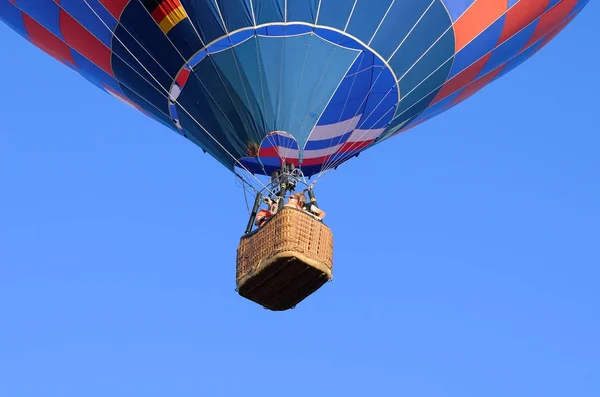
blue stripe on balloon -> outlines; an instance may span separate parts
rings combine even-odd
[[[478,75],[477,78],[481,77],[495,69],[515,56],[521,51],[533,34],[539,21],[539,19],[526,27],[511,38],[506,41],[493,51],[489,59],[484,67]]]
[[[453,66],[449,76],[449,79],[455,76],[462,71],[487,54],[493,48],[490,43],[496,43],[498,40],[503,30],[506,17],[506,13],[502,17],[497,20],[459,52],[456,54]]]
[[[59,21],[60,7],[54,1],[24,0],[15,0],[17,7],[45,28],[64,41],[64,38],[61,31]]]
[[[0,0],[0,20],[4,21],[8,25],[14,30],[22,36],[27,38],[28,33],[24,24],[22,12],[8,0]]]
[[[107,10],[96,2],[95,8],[93,4],[93,0],[86,0],[90,5],[80,1],[64,1],[60,2],[60,6],[80,24],[85,28],[100,41],[109,48],[111,47],[112,37],[112,29],[117,23]],[[111,23],[106,22],[104,21],[110,21]]]

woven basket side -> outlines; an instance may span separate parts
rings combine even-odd
[[[291,208],[284,207],[278,213],[259,229],[250,235],[242,237],[237,252],[237,268],[236,277],[238,281],[249,273],[256,270],[261,264],[279,253],[286,251],[298,252],[310,259],[320,263],[332,271],[333,259],[333,236],[330,229],[326,225],[301,211]]]

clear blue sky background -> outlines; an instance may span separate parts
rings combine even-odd
[[[191,143],[103,93],[2,25],[0,124],[0,397],[204,396],[254,396],[567,397],[600,396],[600,168],[598,2],[591,2],[575,22],[535,57],[460,106],[356,158],[322,180],[317,195],[336,237],[334,280],[294,310],[273,314],[235,294],[235,250],[248,216],[241,191],[231,174]]]

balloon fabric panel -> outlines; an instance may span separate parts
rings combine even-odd
[[[114,97],[124,101],[202,148],[227,168],[243,167],[254,173],[268,175],[285,160],[298,165],[308,177],[338,166],[357,154],[446,111],[524,62],[551,41],[586,6],[588,0],[137,0],[0,0],[0,19],[27,40]]]

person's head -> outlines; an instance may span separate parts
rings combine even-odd
[[[303,206],[305,204],[306,200],[305,195],[302,193],[297,193],[290,195],[290,202],[292,202],[299,206]]]
[[[272,200],[272,199],[268,197],[264,197],[263,201],[267,206],[270,211],[274,212],[276,207],[276,202]]]

